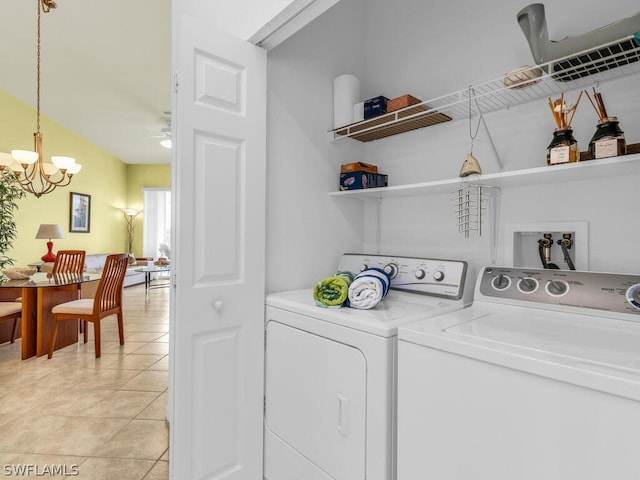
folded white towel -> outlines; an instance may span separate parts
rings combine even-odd
[[[349,301],[348,305],[353,308],[362,309],[369,309],[375,307],[387,294],[389,287],[390,279],[387,273],[380,269],[376,268],[372,268],[364,271],[357,275],[349,287],[348,295]]]

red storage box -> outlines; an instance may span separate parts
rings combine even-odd
[[[407,94],[387,101],[387,113],[403,108],[420,103],[423,101],[411,95]]]
[[[357,171],[362,171],[372,173],[377,173],[378,171],[377,166],[369,164],[362,162],[355,162],[353,163],[345,164],[341,165],[341,173],[345,173]]]

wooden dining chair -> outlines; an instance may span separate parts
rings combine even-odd
[[[51,273],[56,274],[69,273],[81,275],[84,271],[86,251],[82,250],[58,250],[56,257]],[[83,333],[85,325],[83,321],[79,321],[78,323],[79,332]],[[81,286],[78,293],[78,298],[80,298],[81,290]]]
[[[84,272],[86,251],[82,250],[59,250],[57,254],[55,262],[52,271],[53,274],[60,273],[74,273],[81,274]]]
[[[94,298],[84,298],[63,303],[52,308],[52,333],[49,346],[48,359],[52,358],[57,332],[58,322],[68,320],[79,320],[93,323],[94,327],[95,351],[95,357],[99,358],[101,354],[101,335],[100,323],[103,318],[116,315],[118,325],[120,345],[124,345],[124,337],[122,303],[122,295],[123,283],[128,263],[129,256],[125,254],[114,254],[108,256]],[[89,340],[86,325],[83,334],[85,343]]]
[[[10,343],[14,343],[17,331],[18,319],[20,319],[22,312],[22,305],[20,302],[8,301],[2,301],[0,304],[0,322],[6,321],[13,320],[13,323],[11,336]]]

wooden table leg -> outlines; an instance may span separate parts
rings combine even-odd
[[[22,341],[21,348],[22,360],[35,356],[37,352],[37,321],[38,317],[37,298],[37,291],[33,288],[22,288],[22,309],[21,332]]]
[[[38,288],[38,295],[37,304],[38,308],[37,321],[37,333],[36,352],[37,356],[48,355],[50,337],[52,333],[52,315],[51,310],[54,306],[68,301],[77,300],[79,297],[79,284],[75,284],[66,286]],[[59,324],[57,333],[56,342],[54,349],[56,350],[72,344],[78,342],[78,331],[77,322],[70,322],[66,321]]]

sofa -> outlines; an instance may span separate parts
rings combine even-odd
[[[146,259],[144,262],[138,261],[134,264],[128,266],[124,279],[123,286],[126,287],[138,284],[144,283],[145,279],[145,274],[142,272],[136,272],[135,270],[148,265]],[[85,256],[85,271],[95,273],[101,272],[104,267],[108,254],[93,254]]]
[[[123,286],[126,287],[138,284],[144,283],[145,279],[145,274],[142,272],[137,272],[134,270],[153,263],[152,260],[139,260],[134,264],[128,266],[124,279]],[[100,273],[104,267],[108,254],[91,254],[85,256],[85,271],[92,273]],[[42,271],[52,271],[54,263],[45,263],[41,268]]]

